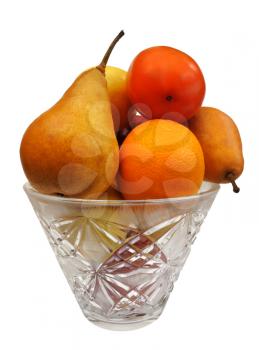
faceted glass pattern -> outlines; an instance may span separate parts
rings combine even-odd
[[[208,212],[220,186],[209,183],[204,183],[198,195],[171,199],[140,201],[129,201],[83,200],[44,195],[37,192],[28,184],[23,186],[43,227],[60,265],[77,300],[84,314],[88,319],[105,328],[118,330],[139,328],[158,318],[162,311],[184,264],[189,254],[191,246],[194,241],[202,223]]]

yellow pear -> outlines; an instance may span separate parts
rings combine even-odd
[[[126,84],[127,78],[127,72],[117,67],[107,66],[105,70],[105,75],[107,82],[108,91],[110,99],[112,106],[113,118],[115,130],[116,132],[123,129],[128,127],[128,111],[130,107],[130,102],[127,93],[127,88]]]
[[[121,194],[116,190],[112,187],[109,187],[107,191],[102,194],[98,199],[101,200],[123,200],[123,198]]]
[[[100,65],[83,72],[75,81],[55,105],[36,119],[27,129],[22,139],[20,151],[21,160],[26,176],[34,188],[41,192],[49,194],[59,193],[71,196],[76,196],[82,193],[84,198],[97,198],[110,187],[114,180],[119,164],[119,150],[113,126],[112,115],[106,80],[104,75],[106,64],[113,48],[120,38],[125,34],[122,30],[111,44]]]

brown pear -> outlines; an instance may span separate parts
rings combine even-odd
[[[189,122],[189,127],[198,139],[203,149],[205,164],[205,179],[212,182],[219,183],[232,183],[234,192],[239,192],[239,189],[235,182],[235,181],[242,173],[244,166],[244,161],[242,151],[242,144],[239,132],[237,127],[233,120],[225,113],[215,108],[209,107],[202,107],[199,111]]]
[[[104,73],[107,61],[113,48],[119,39],[124,35],[123,30],[113,41],[99,66],[90,69],[82,73],[74,82],[59,101],[51,108],[36,119],[27,129],[22,139],[20,151],[21,160],[25,174],[34,188],[41,192],[49,194],[59,193],[64,195],[87,198],[97,198],[108,189],[113,182],[118,169],[119,161],[119,149],[114,130],[111,107]]]

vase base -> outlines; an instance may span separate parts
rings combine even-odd
[[[149,320],[145,320],[136,322],[123,323],[107,322],[102,321],[90,320],[89,321],[100,327],[104,329],[115,331],[126,331],[135,330],[147,326],[156,320],[157,319],[153,319]]]

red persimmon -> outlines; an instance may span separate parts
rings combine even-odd
[[[149,48],[139,53],[133,61],[129,69],[127,81],[127,89],[130,100],[134,104],[144,104],[150,108],[154,118],[165,118],[178,120],[189,119],[197,112],[201,105],[205,94],[205,81],[202,72],[198,65],[190,56],[183,52],[173,48],[165,46],[158,46]]]

